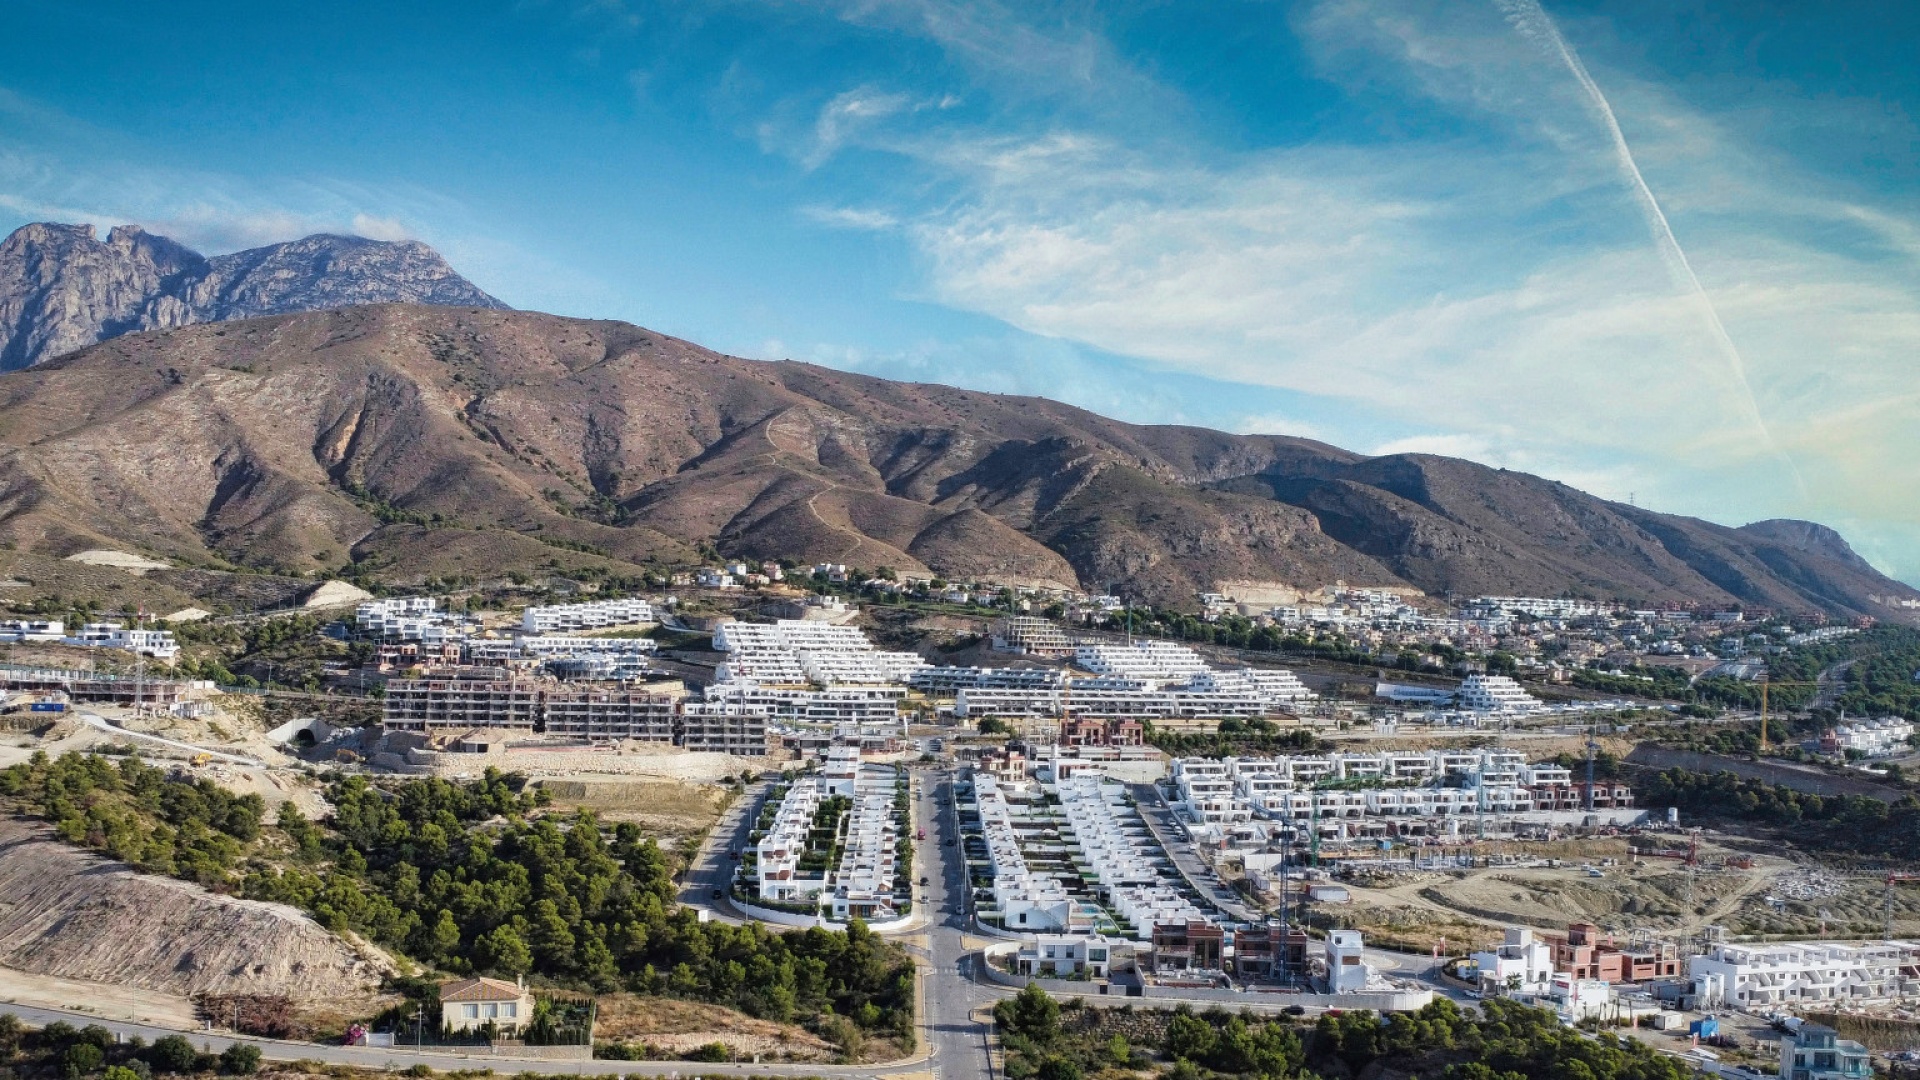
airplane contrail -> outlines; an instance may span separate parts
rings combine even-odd
[[[1722,353],[1743,395],[1749,416],[1773,452],[1786,462],[1799,483],[1798,469],[1781,450],[1759,410],[1742,355],[1728,333],[1711,298],[1702,285],[1655,195],[1647,184],[1609,102],[1576,53],[1537,0],[1493,0],[1517,31],[1547,48],[1567,67],[1608,132],[1617,162],[1626,176],[1669,271],[1693,294],[1702,311],[1710,334]]]

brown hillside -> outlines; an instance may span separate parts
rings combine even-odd
[[[1050,401],[892,382],[805,365],[732,359],[631,325],[486,309],[377,305],[131,335],[0,378],[0,539],[43,555],[114,546],[203,563],[211,556],[289,572],[359,563],[400,582],[441,574],[691,560],[700,542],[737,554],[1104,588],[1112,582],[1162,600],[1181,600],[1226,579],[1414,585],[1434,593],[1528,592],[1895,615],[1880,598],[1916,595],[1872,571],[1832,532],[1802,522],[1769,522],[1739,530],[1615,505],[1539,478],[1426,455],[1368,459],[1303,439],[1124,424]]]

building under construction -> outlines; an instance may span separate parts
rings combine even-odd
[[[384,725],[388,730],[426,733],[478,729],[515,731],[597,742],[636,740],[746,756],[763,756],[767,748],[766,717],[756,712],[688,702],[675,695],[649,692],[628,685],[594,686],[531,678],[497,678],[498,669],[487,668],[462,676],[389,680],[386,686]]]

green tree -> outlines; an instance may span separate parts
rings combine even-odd
[[[1186,1013],[1179,1013],[1168,1022],[1162,1050],[1171,1058],[1203,1062],[1212,1055],[1216,1045],[1217,1037],[1215,1029],[1199,1017]]]
[[[236,1042],[227,1047],[219,1056],[219,1066],[222,1073],[233,1075],[248,1075],[258,1071],[263,1054],[256,1045]]]
[[[190,1042],[182,1035],[167,1035],[158,1039],[147,1049],[146,1059],[155,1070],[166,1073],[189,1073],[195,1070],[199,1054]]]
[[[524,974],[532,968],[533,956],[520,934],[510,925],[501,925],[481,939],[476,946],[476,964],[479,968],[507,975]]]
[[[1037,985],[1030,983],[1016,997],[995,1007],[996,1019],[1008,1030],[1042,1045],[1050,1043],[1059,1033],[1059,1004]]]

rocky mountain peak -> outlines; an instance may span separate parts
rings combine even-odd
[[[398,302],[502,309],[506,306],[460,277],[431,247],[413,240],[392,242],[325,234],[208,258],[172,240],[131,224],[113,226],[103,243],[92,224],[31,223],[0,242],[0,371],[18,369],[128,332],[369,303]]]

